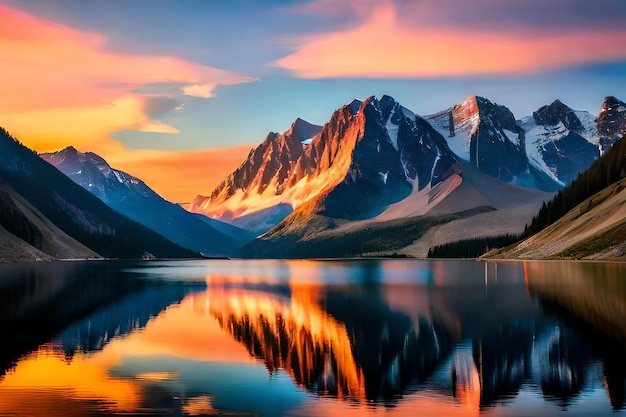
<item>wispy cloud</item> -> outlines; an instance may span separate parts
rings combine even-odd
[[[434,25],[428,22],[436,21],[445,10],[432,1],[421,2],[422,8],[411,3],[399,10],[399,5],[390,0],[375,3],[367,2],[371,7],[367,14],[359,6],[359,21],[349,27],[330,32],[305,36],[295,40],[295,52],[274,62],[273,65],[289,70],[294,76],[302,78],[418,78],[459,76],[485,74],[522,74],[586,64],[626,60],[626,29],[593,27],[561,27],[555,31],[545,30],[538,36],[530,30],[489,30],[487,25],[478,27],[447,22]],[[321,14],[342,14],[347,6],[332,9],[327,0],[320,0],[305,7]],[[488,11],[489,1],[484,0],[479,2]]]

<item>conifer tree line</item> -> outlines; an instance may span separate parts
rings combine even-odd
[[[549,202],[544,202],[538,214],[533,217],[531,224],[526,226],[523,237],[529,237],[551,225],[583,201],[623,178],[626,177],[626,135],[614,144],[603,156],[598,159],[586,170],[579,174],[577,178],[557,193],[555,197]]]
[[[513,244],[520,240],[522,236],[518,234],[506,234],[495,236],[486,236],[467,239],[447,243],[430,248],[428,252],[428,258],[476,258],[488,252],[492,249],[499,248]]]

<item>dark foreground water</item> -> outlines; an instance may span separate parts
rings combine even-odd
[[[71,262],[0,265],[0,415],[61,416],[133,415],[204,416],[365,416],[369,415],[482,416],[620,415],[626,406],[626,264],[537,262],[417,261],[391,260],[387,261],[229,261]]]

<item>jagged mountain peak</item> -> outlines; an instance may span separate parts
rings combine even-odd
[[[557,98],[552,103],[542,106],[531,115],[520,120],[519,124],[526,133],[526,149],[531,165],[543,172],[562,185],[567,184],[594,161],[599,155],[595,118],[588,112],[575,110],[565,104]]]
[[[557,99],[550,104],[542,106],[532,114],[533,118],[537,124],[544,125],[555,125],[561,122],[568,129],[573,130],[578,132],[583,130],[584,128],[583,124],[574,110]]]
[[[309,141],[322,130],[322,126],[316,125],[298,117],[292,124],[288,130],[283,135],[287,136],[293,139],[291,140],[302,142]]]
[[[61,153],[74,154],[78,154],[78,150],[73,146],[70,145],[58,152]]]
[[[300,127],[308,125],[298,120],[283,134],[272,134],[252,152],[244,163],[218,186],[209,197],[198,196],[186,207],[191,211],[202,213],[252,230],[251,225],[258,232],[268,230],[257,222],[252,225],[247,222],[261,212],[267,219],[279,212],[278,220],[309,201],[319,202],[326,212],[340,217],[355,218],[379,211],[387,204],[409,194],[413,188],[419,191],[432,187],[459,170],[444,140],[428,123],[400,104],[392,96],[385,95],[379,99],[372,95],[362,101],[354,100],[334,111],[329,120],[308,144],[293,139]]]
[[[94,173],[98,172],[106,178],[113,179],[118,182],[126,184],[127,186],[143,184],[140,180],[124,172],[114,170],[105,159],[93,152],[81,152],[77,150],[72,146],[68,146],[60,151],[48,153],[44,153],[40,155],[44,160],[57,167],[63,167],[63,172],[72,172],[79,176],[84,169],[90,170],[97,169]]]
[[[350,111],[352,115],[354,115],[358,112],[360,108],[363,103],[361,100],[355,98],[349,102],[346,106]]]
[[[60,162],[66,160],[77,160],[80,153],[74,146],[68,146],[60,151],[43,154],[48,156],[48,157],[56,162]]]
[[[604,100],[599,113],[601,114],[607,111],[613,110],[622,112],[626,111],[626,103],[620,100],[613,96],[606,96]],[[624,109],[620,110],[620,108],[621,107]]]
[[[466,98],[463,102],[452,107],[434,114],[426,116],[426,120],[445,137],[450,148],[459,158],[469,162],[487,174],[505,182],[510,182],[520,185],[532,186],[536,185],[533,175],[529,170],[525,147],[525,137],[523,129],[518,125],[512,112],[506,106],[500,105],[480,96],[473,95]]]
[[[493,107],[498,105],[486,98],[481,96],[475,95],[471,95],[467,97],[462,102],[453,106],[453,109],[466,109],[470,111],[477,112],[482,112],[487,111]]]
[[[556,99],[549,105],[552,106],[557,106],[561,107],[563,106],[569,109],[569,107],[562,102],[561,101],[560,99]]]

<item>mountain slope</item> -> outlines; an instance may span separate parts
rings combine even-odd
[[[541,232],[527,239],[510,250],[500,253],[499,256],[527,259],[545,259],[562,258],[626,260],[626,203],[626,180],[622,180],[595,194],[581,203],[556,222]]]
[[[56,258],[64,259],[73,258],[101,258],[98,254],[69,236],[61,230],[4,182],[0,179],[0,225],[5,233],[5,237],[1,240],[6,243],[0,245],[0,259],[7,261],[12,260],[44,260]]]
[[[204,221],[180,207],[165,200],[146,185],[143,181],[128,174],[114,169],[102,157],[90,152],[82,153],[71,147],[53,153],[41,154],[40,157],[57,168],[75,182],[99,198],[113,209],[157,232],[177,244],[208,255],[235,255],[240,242],[211,226],[219,222],[208,219]]]
[[[626,259],[626,138],[622,138],[609,150],[567,187],[557,194],[555,198],[544,205],[527,228],[528,238],[514,247],[501,251],[493,256],[523,258],[546,258],[565,257],[601,259]]]
[[[316,155],[304,154],[311,148],[310,139],[322,130],[320,126],[313,125],[301,119],[297,119],[287,131],[282,134],[271,132],[259,146],[252,150],[241,166],[230,175],[208,196],[198,196],[185,208],[192,212],[203,214],[211,218],[216,218],[255,232],[263,232],[277,223],[292,211],[293,204],[305,193],[295,190],[290,190],[297,181],[298,176],[307,175]],[[303,157],[308,161],[296,166],[298,162]]]
[[[148,254],[160,257],[193,257],[198,255],[171,242],[155,232],[117,213],[96,197],[75,183],[55,168],[44,161],[36,154],[19,143],[4,130],[0,130],[0,178],[39,212],[67,234],[92,250],[106,257],[138,258]]]

